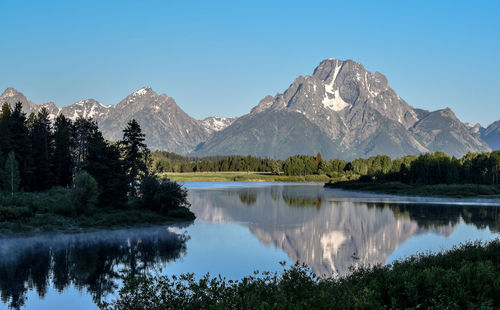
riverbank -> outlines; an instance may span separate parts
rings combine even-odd
[[[92,231],[96,230],[135,227],[144,227],[190,221],[195,220],[195,216],[187,207],[180,207],[174,208],[164,213],[155,212],[146,208],[140,207],[140,204],[133,200],[121,209],[114,208],[96,207],[83,214],[76,213],[73,203],[69,197],[69,189],[55,188],[44,192],[30,193],[16,193],[12,196],[8,194],[0,194],[0,235],[25,234],[29,235],[44,232],[66,232],[70,233]]]
[[[201,181],[224,182],[295,182],[299,183],[310,182],[318,182],[322,183],[327,182],[331,179],[325,175],[288,176],[284,175],[279,175],[263,172],[189,172],[185,172],[183,173],[164,173],[158,174],[160,179],[169,179],[172,181]]]
[[[389,182],[385,183],[375,182],[343,181],[339,182],[329,182],[325,184],[325,188],[338,188],[342,189],[378,193],[403,196],[441,197],[450,198],[500,198],[500,185],[463,184],[448,184],[426,185],[410,185],[398,182]]]
[[[269,308],[292,309],[408,309],[449,308],[453,309],[478,308],[497,309],[500,305],[500,243],[498,239],[485,244],[479,242],[466,244],[446,252],[416,256],[384,266],[377,266],[373,268],[359,268],[345,278],[318,278],[309,268],[299,265],[292,266],[279,273],[258,273],[235,282],[219,278],[211,279],[208,274],[197,282],[192,274],[173,278],[166,276],[129,278],[118,294],[119,298],[109,303],[100,304],[101,309],[131,309],[130,305],[141,309],[148,308],[169,309],[173,308],[192,309],[208,308],[227,309],[265,309]]]

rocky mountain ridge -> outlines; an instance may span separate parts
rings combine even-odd
[[[490,147],[479,137],[473,134],[455,115],[449,108],[431,112],[414,108],[397,95],[389,85],[386,77],[378,72],[370,73],[360,64],[350,60],[327,59],[321,62],[311,76],[300,76],[282,93],[264,98],[246,115],[241,117],[222,131],[216,134],[193,153],[199,156],[232,153],[237,149],[247,151],[256,156],[275,156],[273,149],[286,147],[288,153],[295,154],[301,153],[314,154],[320,149],[293,140],[279,139],[268,133],[274,124],[270,122],[267,126],[258,120],[266,117],[286,126],[294,126],[293,131],[305,131],[313,125],[319,128],[313,139],[325,135],[331,140],[323,157],[339,157],[347,159],[383,154],[387,154],[393,157],[445,149],[450,155],[461,156],[470,151],[489,151]],[[294,124],[286,119],[298,118],[293,114],[302,114],[307,120]],[[276,111],[282,112],[278,121]],[[250,150],[247,142],[252,141]],[[230,145],[224,141],[234,141]]]
[[[150,148],[200,156],[215,155],[248,154],[265,157],[282,158],[296,154],[315,154],[320,151],[325,158],[336,157],[347,159],[383,154],[394,157],[439,150],[459,157],[470,151],[485,151],[500,148],[500,120],[486,128],[462,123],[449,108],[435,111],[426,111],[409,106],[389,85],[387,78],[379,72],[371,73],[360,64],[351,60],[328,59],[321,62],[310,76],[300,76],[282,93],[264,98],[246,115],[234,118],[208,117],[202,120],[196,120],[183,111],[172,97],[154,92],[150,87],[144,87],[129,95],[116,105],[104,105],[93,99],[82,100],[61,109],[51,102],[37,105],[13,88],[7,88],[0,97],[0,102],[7,102],[12,105],[16,102],[22,102],[25,113],[35,113],[42,107],[46,107],[52,119],[60,113],[71,119],[82,117],[91,117],[97,121],[107,139],[118,140],[128,120],[135,118],[144,130]]]

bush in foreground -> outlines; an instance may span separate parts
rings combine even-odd
[[[498,239],[485,244],[479,242],[466,244],[446,252],[436,254],[418,255],[390,265],[356,270],[345,278],[318,278],[308,267],[296,264],[280,273],[264,273],[246,277],[238,281],[227,281],[222,278],[211,278],[208,274],[196,281],[193,274],[188,274],[177,277],[162,276],[158,277],[146,276],[128,279],[119,293],[118,299],[109,303],[105,302],[100,305],[100,309],[289,309],[475,309],[497,309],[500,305],[500,243]]]

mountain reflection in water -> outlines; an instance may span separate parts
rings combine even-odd
[[[190,189],[190,199],[193,210],[199,219],[210,222],[239,222],[246,226],[262,243],[283,249],[292,261],[299,261],[307,264],[319,275],[345,275],[351,267],[383,264],[396,248],[415,235],[430,232],[448,237],[460,221],[473,225],[479,229],[489,228],[493,232],[500,232],[500,208],[493,206],[465,206],[434,204],[360,202],[338,199],[334,191],[325,190],[319,186],[288,185],[262,187],[214,189],[208,190]]]
[[[230,279],[239,279],[255,270],[268,271],[280,271],[279,261],[307,263],[318,275],[345,275],[351,267],[380,264],[431,248],[425,242],[437,245],[432,248],[449,247],[462,241],[498,237],[500,230],[500,200],[475,201],[441,199],[392,198],[325,189],[320,185],[286,184],[211,183],[186,183],[193,212],[198,216],[193,225],[186,228],[186,234],[175,234],[172,228],[160,227],[117,230],[77,234],[48,234],[31,237],[0,237],[0,309],[17,308],[53,309],[61,307],[95,309],[100,300],[116,297],[117,290],[127,276],[144,273],[169,275],[192,272],[198,277],[209,271],[213,277],[219,274]]]
[[[19,309],[25,304],[27,289],[35,289],[41,298],[46,294],[50,283],[60,292],[73,284],[79,290],[86,289],[91,295],[95,303],[99,302],[103,296],[115,291],[123,279],[128,276],[148,271],[153,268],[158,268],[169,261],[179,258],[185,251],[186,236],[176,234],[164,228],[147,228],[136,230],[132,229],[76,234],[48,234],[43,236],[10,238],[0,239],[0,290],[3,303],[8,304],[10,308]]]

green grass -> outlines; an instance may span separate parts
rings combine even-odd
[[[408,196],[450,197],[455,198],[465,198],[469,197],[488,198],[500,198],[500,185],[463,184],[448,184],[426,185],[410,185],[398,182],[386,182],[388,183],[372,182],[346,181],[344,182],[330,182],[325,184],[325,187],[346,189],[347,190],[354,190]]]
[[[257,272],[238,281],[228,281],[222,277],[211,278],[208,274],[196,281],[193,274],[177,276],[141,276],[127,279],[116,300],[100,305],[101,309],[111,310],[130,309],[498,309],[500,305],[500,243],[498,239],[485,244],[477,242],[465,244],[446,252],[414,256],[402,261],[397,261],[390,265],[356,269],[350,275],[341,278],[329,277],[317,277],[308,267],[296,264],[279,273]]]
[[[31,234],[41,232],[78,232],[103,229],[147,226],[194,220],[194,215],[186,208],[171,209],[167,215],[157,213],[147,209],[134,207],[134,202],[122,209],[104,208],[96,208],[86,215],[76,216],[73,205],[69,196],[69,190],[62,188],[54,188],[48,191],[36,193],[17,193],[13,196],[5,193],[0,193],[0,234]]]
[[[167,178],[173,181],[205,181],[228,182],[236,181],[241,182],[315,182],[324,183],[331,179],[325,175],[288,176],[282,175],[276,175],[264,172],[218,172],[186,172],[184,173],[163,173],[158,176],[163,179]]]

